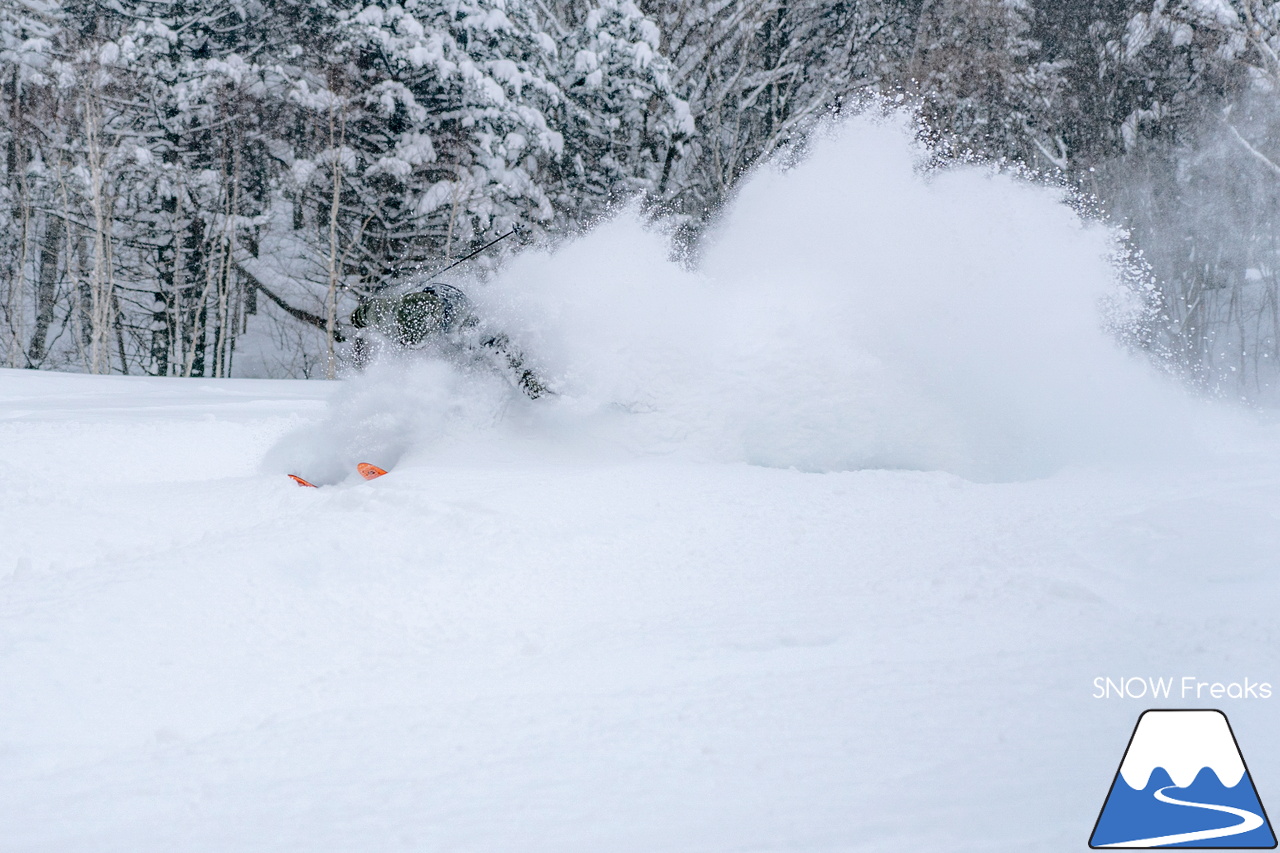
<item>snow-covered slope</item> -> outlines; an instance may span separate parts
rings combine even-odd
[[[1185,673],[1213,679],[1272,678],[1280,451],[1272,443],[1201,464],[1132,471],[1069,470],[1038,481],[982,485],[942,473],[876,470],[832,474],[511,447],[406,461],[385,479],[307,491],[254,465],[297,418],[317,415],[327,384],[105,379],[1,372],[6,417],[0,423],[0,509],[5,547],[0,576],[0,851],[446,850],[1071,850],[1083,845],[1142,703],[1092,700],[1093,677]],[[1229,707],[1265,801],[1280,773],[1272,704],[1243,701]]]
[[[687,283],[688,303],[606,298],[678,275],[642,244],[638,272],[624,222],[569,251],[578,270],[612,252],[623,284],[598,294],[563,272],[564,256],[521,262],[527,294],[506,281],[479,298],[561,384],[562,397],[527,405],[497,381],[435,364],[393,367],[345,384],[109,378],[0,372],[0,851],[600,851],[1081,850],[1143,703],[1093,699],[1093,678],[1156,675],[1275,682],[1280,439],[1273,427],[1180,403],[1109,349],[1078,304],[1096,305],[1098,281],[1074,295],[1019,294],[1006,267],[993,290],[976,271],[1034,214],[1062,264],[1090,270],[1105,244],[1034,191],[971,174],[912,188],[910,162],[895,179],[916,201],[893,213],[898,231],[942,191],[955,202],[925,233],[968,233],[897,284],[898,301],[857,279],[852,302],[839,295],[840,258],[795,278],[797,300],[775,301],[757,280],[735,298],[730,252]],[[1264,803],[1280,775],[1272,699],[1228,706]],[[296,488],[281,472],[298,464],[338,482],[318,490]],[[352,477],[349,463],[367,453],[394,471],[369,484]],[[962,294],[929,311],[929,276]],[[752,233],[725,226],[745,264]],[[887,270],[876,231],[866,263]]]

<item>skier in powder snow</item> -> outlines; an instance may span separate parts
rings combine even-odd
[[[524,362],[523,355],[515,349],[506,335],[484,331],[472,304],[461,290],[446,284],[433,283],[423,289],[398,296],[369,298],[358,306],[351,316],[350,322],[359,332],[354,346],[357,364],[367,363],[381,340],[403,349],[430,350],[462,364],[486,364],[506,374],[532,400],[550,393],[546,385]]]

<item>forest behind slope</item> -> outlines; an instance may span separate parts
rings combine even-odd
[[[517,228],[502,249],[564,240],[625,205],[637,205],[689,259],[740,181],[763,161],[793,162],[823,121],[868,110],[913,111],[933,170],[980,162],[1061,183],[1087,213],[1122,225],[1148,284],[1149,318],[1135,339],[1196,384],[1218,394],[1266,397],[1275,385],[1280,339],[1276,216],[1280,200],[1275,98],[1280,79],[1280,4],[1245,0],[413,0],[400,4],[343,0],[0,0],[0,365],[168,376],[330,376],[339,367],[350,308],[383,287],[434,270]]]

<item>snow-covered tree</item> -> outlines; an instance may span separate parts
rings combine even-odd
[[[253,222],[264,215],[270,200],[270,157],[280,105],[269,93],[280,72],[252,57],[260,52],[259,32],[264,23],[263,7],[232,4],[173,5],[165,19],[144,17],[144,5],[113,41],[103,44],[101,55],[113,54],[111,72],[132,95],[135,104],[120,111],[109,129],[116,150],[110,162],[118,192],[113,211],[132,251],[121,257],[122,297],[136,305],[135,316],[150,316],[150,323],[138,328],[140,356],[150,372],[226,376],[248,299],[234,259],[252,241]]]
[[[1191,315],[1271,278],[1272,188],[1280,185],[1274,99],[1280,76],[1277,5],[1266,0],[357,0],[10,0],[0,4],[0,364],[220,377],[232,373],[243,340],[259,347],[288,339],[291,352],[276,359],[298,375],[333,374],[346,315],[363,297],[420,269],[432,269],[516,227],[538,239],[573,233],[623,200],[638,198],[692,242],[754,164],[781,151],[802,152],[809,133],[824,117],[865,103],[870,95],[914,94],[933,137],[953,154],[969,152],[1055,170],[1074,180],[1126,223],[1170,288],[1169,320],[1187,329],[1223,326],[1225,314]],[[1237,216],[1196,216],[1215,185],[1234,187]],[[1207,335],[1185,350],[1192,361],[1208,352]],[[1165,239],[1177,221],[1194,239]]]
[[[547,222],[554,216],[550,201],[537,176],[544,162],[563,153],[564,137],[548,124],[547,113],[562,97],[550,71],[556,43],[536,29],[529,6],[521,2],[410,0],[403,5],[369,5],[354,11],[345,22],[333,55],[343,63],[343,79],[331,109],[338,110],[351,195],[363,234],[355,251],[371,285],[436,255],[445,256],[477,236],[502,232],[521,222]],[[324,140],[330,153],[340,141]]]
[[[688,100],[697,133],[686,141],[662,189],[669,205],[694,229],[729,196],[734,186],[758,162],[782,148],[802,142],[809,129],[826,116],[858,100],[861,96],[891,88],[910,38],[914,4],[883,0],[716,0],[708,3],[691,0],[646,0],[644,7],[660,26],[667,55],[671,56],[673,87]]]
[[[671,62],[663,55],[659,26],[630,0],[605,0],[589,6],[574,26],[556,22],[559,39],[557,78],[563,97],[554,119],[565,135],[565,156],[552,162],[550,177],[555,206],[563,225],[572,228],[594,219],[609,204],[638,195],[659,204],[670,191],[674,167],[697,130],[687,102],[680,97],[673,82]]]
[[[49,169],[48,144],[58,133],[50,69],[54,45],[61,23],[61,10],[56,3],[28,0],[0,5],[0,123],[0,323],[0,364],[13,367],[43,363],[58,296],[57,268],[66,233],[61,219],[40,213],[54,202],[51,183],[47,178]]]
[[[523,0],[414,0],[403,5],[370,5],[351,10],[342,22],[325,81],[302,82],[294,100],[309,105],[318,124],[324,127],[329,104],[338,104],[347,200],[338,212],[366,289],[397,274],[456,255],[460,247],[524,224],[537,230],[581,224],[613,199],[656,190],[679,142],[693,131],[683,102],[675,95],[654,24],[630,2],[607,0],[588,8],[575,24]],[[294,165],[295,178],[332,185],[333,170],[305,157]]]
[[[1039,45],[1031,36],[1033,10],[1026,0],[933,0],[925,3],[917,29],[907,74],[922,103],[922,114],[933,142],[947,152],[1008,159],[1030,165],[1065,170],[1069,166],[1067,145],[1053,123],[1053,113],[1061,88],[1062,65],[1038,60]]]
[[[1280,122],[1274,99],[1280,82],[1276,51],[1280,46],[1280,12],[1274,4],[1244,0],[1170,0],[1146,3],[1130,19],[1123,38],[1109,45],[1114,64],[1142,84],[1121,127],[1125,154],[1107,167],[1110,206],[1127,224],[1160,279],[1166,345],[1184,369],[1207,388],[1237,393],[1255,393],[1280,386],[1280,243],[1280,150],[1274,143]]]

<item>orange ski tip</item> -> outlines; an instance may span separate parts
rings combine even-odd
[[[377,466],[364,462],[357,464],[357,468],[362,477],[367,480],[372,480],[384,475],[388,472]]]
[[[288,476],[300,486],[303,487],[318,488],[316,485],[294,474],[288,474]]]

